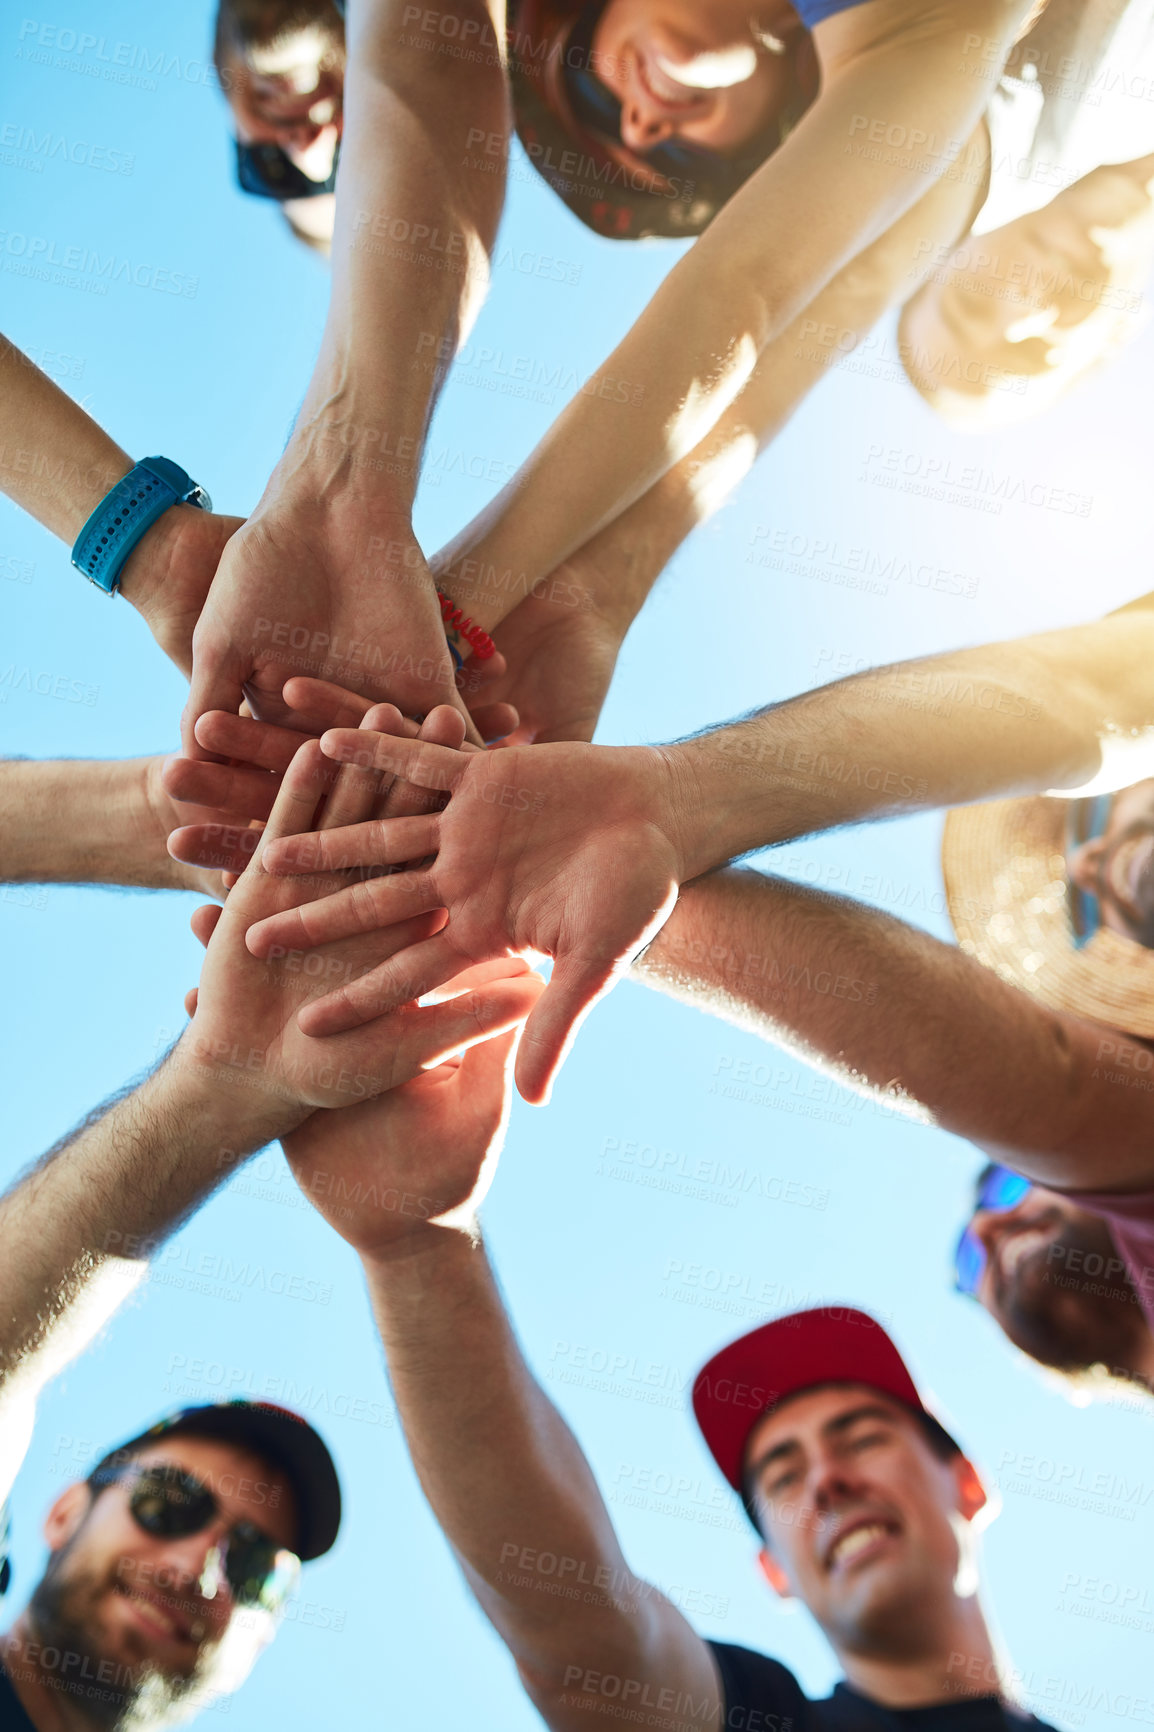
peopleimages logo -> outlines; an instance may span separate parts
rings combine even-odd
[[[183,56],[169,49],[119,41],[57,24],[24,18],[17,33],[17,58],[148,90],[157,89],[155,74],[219,89],[224,85],[210,62]]]
[[[49,281],[65,280],[99,294],[106,294],[110,282],[122,282],[137,287],[190,298],[197,297],[199,277],[143,262],[101,253],[78,244],[64,246],[53,238],[0,229],[0,252],[5,270]]]

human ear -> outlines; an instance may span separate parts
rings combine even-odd
[[[966,1521],[973,1522],[975,1518],[988,1504],[987,1494],[975,1467],[965,1456],[959,1456],[954,1465],[954,1476],[958,1494],[958,1510]]]
[[[782,1599],[792,1599],[793,1593],[786,1573],[779,1562],[768,1549],[763,1547],[758,1554],[758,1562],[761,1572],[775,1594]]]
[[[60,1550],[73,1536],[81,1524],[91,1504],[92,1495],[86,1482],[77,1481],[67,1487],[52,1504],[45,1518],[42,1531],[46,1542],[52,1552]]]
[[[1067,870],[1072,881],[1082,890],[1093,893],[1097,890],[1099,866],[1105,846],[1103,838],[1094,838],[1073,850],[1067,859]]]

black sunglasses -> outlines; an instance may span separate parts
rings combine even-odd
[[[129,1509],[138,1526],[152,1537],[164,1539],[182,1538],[202,1531],[223,1513],[215,1494],[192,1475],[176,1467],[130,1464],[96,1469],[87,1482],[95,1492],[117,1483],[131,1482]],[[299,1577],[300,1559],[245,1519],[232,1524],[218,1549],[231,1594],[236,1605],[274,1610],[284,1602]]]
[[[340,141],[335,148],[331,171],[323,181],[315,181],[306,176],[278,145],[270,143],[245,143],[235,139],[237,180],[242,190],[252,195],[283,202],[314,197],[335,191]]]

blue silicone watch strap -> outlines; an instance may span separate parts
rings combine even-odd
[[[179,465],[163,457],[150,457],[141,461],[106,495],[83,526],[72,550],[72,564],[96,585],[112,596],[117,592],[120,573],[131,552],[152,524],[175,503],[189,503],[211,510],[210,498]]]

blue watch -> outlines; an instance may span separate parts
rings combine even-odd
[[[94,584],[112,597],[117,593],[121,571],[133,549],[156,520],[175,503],[187,503],[206,510],[212,510],[209,496],[179,465],[163,457],[149,457],[141,461],[105,496],[82,528],[72,550],[71,563]]]

